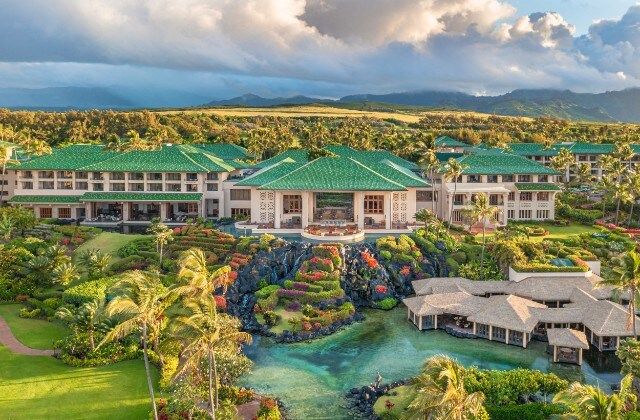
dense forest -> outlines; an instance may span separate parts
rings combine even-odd
[[[230,142],[244,146],[257,157],[265,158],[292,147],[306,147],[315,150],[328,143],[346,144],[359,149],[386,149],[406,158],[415,159],[425,147],[430,148],[436,135],[448,135],[472,144],[483,142],[495,146],[501,146],[511,142],[533,142],[544,143],[560,141],[616,142],[620,140],[627,142],[640,142],[640,125],[625,124],[573,122],[559,119],[505,117],[457,112],[426,113],[417,123],[407,123],[393,119],[321,117],[230,117],[192,110],[180,112],[139,111],[135,112],[97,111],[41,112],[0,110],[0,140],[16,143],[35,153],[45,153],[48,147],[81,142],[106,144],[115,149],[138,148],[152,148],[164,143]]]

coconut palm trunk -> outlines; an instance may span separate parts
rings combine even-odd
[[[447,234],[449,234],[452,222],[453,216],[453,210],[455,197],[457,190],[457,177],[454,181],[454,186],[453,195],[452,195],[450,208],[449,221],[447,228]]]
[[[213,351],[211,348],[209,351],[208,357],[209,367],[208,365],[209,387],[208,391],[209,397],[209,401],[211,412],[211,416],[212,420],[215,420],[216,417],[215,412],[217,405],[217,380],[218,379],[214,378],[215,374],[215,358],[213,355]],[[214,386],[215,388],[215,398],[214,395]]]
[[[154,420],[158,420],[158,416],[153,387],[153,384],[151,376],[149,360],[148,356],[147,339],[148,339],[147,332],[147,326],[146,322],[143,326],[142,331],[143,339],[142,343],[143,347],[143,356],[147,382],[151,400],[154,418]]]

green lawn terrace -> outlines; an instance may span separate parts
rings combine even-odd
[[[253,309],[259,323],[284,341],[295,341],[329,333],[337,327],[350,320],[355,315],[355,306],[345,298],[345,293],[340,284],[341,273],[344,267],[342,256],[342,246],[338,244],[323,244],[312,247],[310,258],[303,261],[293,278],[285,280],[281,285],[261,282],[261,287],[255,294],[257,302]]]

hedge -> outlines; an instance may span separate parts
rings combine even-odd
[[[118,279],[118,277],[107,277],[99,279],[87,281],[79,284],[68,289],[63,292],[62,297],[63,301],[67,303],[79,306],[79,305],[96,300],[103,300],[106,296],[106,290],[114,284]]]
[[[562,414],[566,411],[563,406],[559,404],[529,403],[528,404],[512,405],[503,406],[487,405],[486,408],[489,415],[492,420],[511,420],[515,419],[522,420],[545,420],[553,415]]]
[[[557,217],[565,218],[582,224],[588,225],[592,225],[599,219],[603,217],[603,214],[601,210],[587,210],[583,209],[575,208],[563,203],[558,202],[556,206],[556,213]]]
[[[276,291],[281,288],[280,286],[276,285],[269,285],[265,287],[264,287],[259,290],[255,292],[255,296],[259,299],[263,299],[268,297],[274,293]]]

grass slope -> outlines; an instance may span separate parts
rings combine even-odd
[[[393,389],[387,394],[380,396],[374,405],[374,412],[380,417],[383,413],[391,416],[389,418],[401,418],[405,413],[407,407],[415,397],[415,393],[410,386],[404,385]],[[390,400],[394,405],[391,410],[387,410],[385,403]]]
[[[51,349],[54,342],[61,339],[68,334],[68,329],[60,322],[50,322],[43,320],[19,318],[18,313],[22,305],[16,304],[4,304],[0,306],[0,315],[7,323],[15,336],[20,342],[29,347],[37,349]]]
[[[93,249],[97,249],[112,255],[112,262],[117,260],[118,258],[116,254],[117,250],[128,243],[136,239],[142,238],[148,235],[136,234],[125,234],[110,232],[102,232],[83,244],[75,250],[74,256],[79,254],[86,250]]]
[[[11,353],[4,347],[0,347],[0,417],[8,419],[59,419],[63,418],[76,419],[147,419],[150,407],[143,363],[139,360],[126,361],[112,365],[93,368],[73,368],[52,357],[38,356],[22,356]]]

